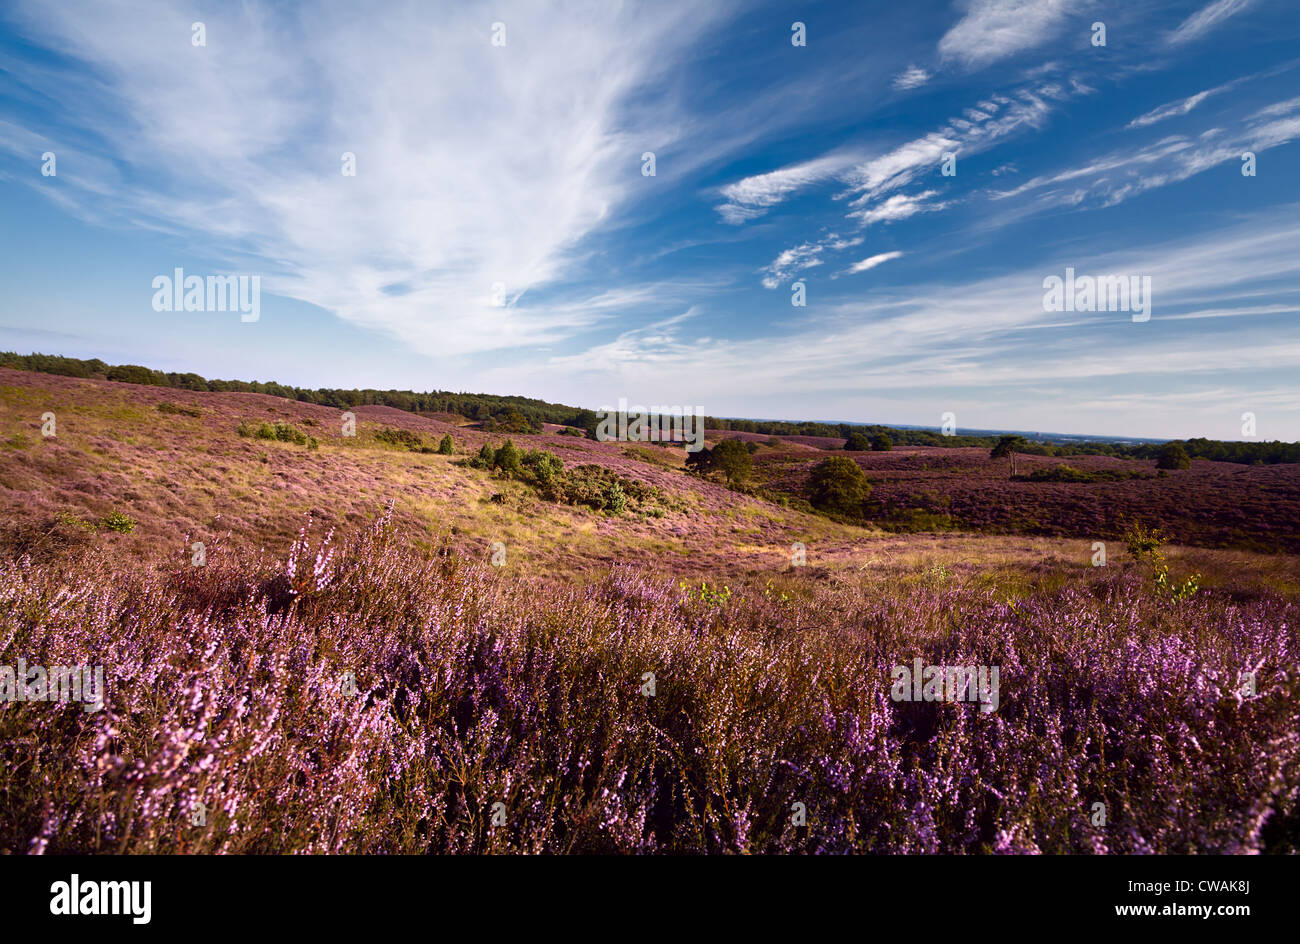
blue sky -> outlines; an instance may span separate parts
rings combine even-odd
[[[1300,440],[1300,22],[1293,0],[1197,0],[1193,2],[978,0],[896,3],[335,3],[13,3],[0,15],[0,346],[294,384],[517,393],[592,407],[615,403],[680,404],[729,415],[937,425],[951,411],[960,428],[1003,428],[1158,437],[1241,438],[1241,414],[1255,413],[1259,438]],[[261,319],[249,324],[230,312],[154,312],[152,280],[176,269],[262,277]],[[1151,320],[1116,311],[1045,311],[1043,280],[1071,268],[1081,274],[1152,278]],[[41,175],[43,153],[56,154],[56,176]],[[342,153],[356,154],[356,176],[342,174]],[[807,306],[791,305],[795,281],[804,282]],[[805,24],[806,46],[792,44],[794,22]],[[1255,154],[1255,176],[1242,174],[1244,152]],[[654,152],[655,176],[644,175],[643,153]]]

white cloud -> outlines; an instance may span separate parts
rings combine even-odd
[[[990,194],[995,201],[1023,195],[1032,191],[1042,191],[1041,206],[1082,205],[1113,206],[1141,193],[1180,182],[1225,162],[1239,161],[1244,151],[1263,152],[1300,138],[1300,114],[1236,129],[1226,138],[1222,129],[1214,129],[1194,139],[1179,135],[1169,136],[1137,150],[1123,149],[1093,159],[1085,164],[1050,175],[1037,177],[1014,189]],[[1276,108],[1265,108],[1256,115],[1279,113]],[[1073,184],[1073,189],[1049,189],[1061,184]]]
[[[716,208],[727,223],[739,224],[762,215],[797,191],[832,178],[855,159],[849,154],[831,154],[813,160],[742,179],[721,189],[721,194],[727,201]]]
[[[990,148],[997,142],[1027,128],[1041,128],[1055,107],[1048,99],[1061,101],[1093,91],[1074,81],[1068,90],[1054,83],[1021,89],[1012,96],[994,94],[965,110],[966,118],[953,117],[940,129],[866,159],[846,149],[763,174],[747,177],[720,189],[727,202],[716,208],[726,223],[740,224],[758,217],[805,188],[830,181],[839,181],[849,189],[836,198],[852,198],[850,217],[863,222],[904,218],[922,209],[905,200],[875,210],[870,204],[885,199],[887,194],[911,183],[921,174],[937,170],[945,152],[968,158]],[[941,209],[939,204],[924,209]]]
[[[957,131],[950,127],[943,131],[931,133],[922,138],[915,139],[855,167],[846,176],[850,189],[863,195],[854,203],[864,203],[888,191],[907,185],[922,171],[937,171],[943,153],[956,152],[962,143],[962,138]]]
[[[903,253],[899,251],[892,251],[871,256],[858,262],[853,264],[848,270],[848,274],[855,274],[872,269],[884,263],[901,257]]]
[[[1206,90],[1179,101],[1163,105],[1132,120],[1126,127],[1131,128],[1145,127],[1171,117],[1184,115],[1190,112],[1208,97],[1213,94],[1215,90]]]
[[[490,9],[458,5],[436,12],[417,2],[386,7],[382,17],[326,6],[307,16],[267,3],[226,4],[205,12],[207,47],[192,47],[190,5],[170,2],[144,10],[125,3],[28,3],[13,12],[25,34],[87,65],[97,82],[52,82],[41,87],[85,139],[99,142],[106,162],[127,169],[99,201],[82,200],[87,215],[106,210],[121,220],[222,241],[234,268],[263,275],[263,290],[312,302],[354,323],[391,333],[418,351],[445,356],[552,343],[608,315],[609,311],[524,305],[524,295],[573,274],[582,244],[620,208],[661,192],[688,119],[679,99],[666,89],[691,37],[701,34],[700,12],[685,3],[657,4],[652,11],[599,5],[576,17],[557,4],[503,0]],[[641,177],[639,160],[645,149],[657,152],[659,178]],[[508,25],[504,48],[489,42],[494,20]],[[341,176],[342,153],[356,154],[356,177]],[[496,282],[505,286],[505,306],[491,304]],[[60,183],[79,176],[61,160]],[[707,17],[727,15],[722,4],[710,7]]]
[[[820,254],[824,248],[821,244],[806,243],[783,251],[766,269],[766,273],[761,283],[768,289],[775,289],[796,272],[822,265]]]
[[[1257,77],[1255,76],[1246,76],[1203,91],[1183,99],[1160,106],[1132,120],[1126,127],[1130,129],[1147,126],[1169,118],[1187,114],[1197,107],[1209,97],[1221,94]]]
[[[1169,35],[1168,42],[1172,45],[1179,45],[1196,40],[1226,19],[1240,12],[1250,6],[1255,0],[1216,0],[1189,17]]]
[[[931,73],[922,68],[912,65],[894,78],[892,85],[897,90],[908,90],[916,88],[926,83],[931,77]]]
[[[902,411],[937,417],[954,395],[987,406],[1000,401],[1011,404],[999,419],[985,411],[978,424],[1141,435],[1196,435],[1206,433],[1205,389],[1225,390],[1221,407],[1250,403],[1265,371],[1300,370],[1300,338],[1277,327],[1295,306],[1260,302],[1259,293],[1300,279],[1300,257],[1293,251],[1300,235],[1295,206],[1196,238],[1051,261],[986,279],[882,293],[820,305],[818,313],[789,326],[787,334],[702,339],[683,332],[651,344],[645,331],[630,332],[616,341],[551,362],[556,378],[581,370],[622,383],[645,383],[665,392],[691,390],[691,401],[762,412],[754,414],[808,418],[810,403],[820,417],[836,416],[826,404],[848,404],[855,419],[887,397],[898,411],[873,417],[884,421],[913,422]],[[1043,310],[1042,279],[1068,265],[1083,273],[1125,272],[1152,276],[1154,304],[1150,324],[1134,324],[1126,313],[1082,313],[1070,324]],[[1120,390],[1134,400],[1147,388],[1168,396],[1169,415],[1158,422],[1178,424],[1178,432],[1138,415],[1061,408]],[[1300,437],[1299,411],[1277,417],[1277,436]],[[1068,389],[1036,404],[1023,391],[1044,382]],[[1056,414],[1055,426],[1023,418],[1038,410]],[[1230,328],[1212,332],[1200,327],[1230,317]],[[1300,394],[1293,392],[1287,404],[1300,408]],[[589,374],[581,382],[599,387]]]
[[[1293,111],[1300,110],[1300,97],[1290,99],[1278,102],[1261,108],[1251,116],[1252,119],[1269,118],[1277,117]]]
[[[939,44],[939,52],[944,59],[953,59],[970,68],[980,67],[1045,43],[1056,35],[1070,10],[1070,5],[1064,0],[970,0],[966,15],[944,35]]]
[[[854,211],[848,215],[866,226],[879,222],[892,222],[908,218],[918,213],[942,210],[947,203],[926,203],[928,199],[936,195],[936,191],[931,190],[912,195],[896,194],[877,204]]]
[[[919,175],[937,173],[945,154],[952,153],[959,161],[989,149],[999,141],[1027,128],[1041,128],[1054,107],[1043,98],[1044,86],[1033,90],[1023,90],[1014,98],[998,95],[980,104],[980,109],[967,109],[969,119],[953,118],[944,127],[855,166],[844,175],[850,194],[855,194],[850,215],[864,224],[907,217],[923,209],[942,209],[946,204],[922,206],[917,202],[933,194],[928,193],[913,197],[885,197],[891,192],[912,183]]]

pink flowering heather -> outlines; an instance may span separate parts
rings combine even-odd
[[[389,518],[341,543],[305,532],[282,561],[213,546],[205,568],[181,558],[151,570],[87,556],[37,568],[25,560],[0,562],[0,663],[104,665],[107,691],[102,712],[62,703],[0,702],[0,849],[7,852],[549,852],[1232,853],[1300,850],[1300,652],[1294,603],[1266,592],[1246,601],[1208,591],[1175,604],[1134,573],[1009,601],[990,592],[915,583],[875,590],[845,581],[808,582],[796,594],[742,587],[727,595],[690,592],[650,571],[620,567],[586,586],[528,583],[447,553],[410,550]],[[893,700],[890,670],[919,658],[929,664],[999,666],[1001,695],[996,712],[972,702]],[[654,695],[642,694],[645,674],[654,673]]]

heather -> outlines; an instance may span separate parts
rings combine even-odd
[[[0,663],[103,664],[108,690],[103,712],[50,703],[0,703],[0,849],[10,852],[1295,852],[1300,844],[1300,673],[1293,601],[1267,591],[1240,596],[1208,589],[1176,601],[1137,566],[1017,591],[945,570],[877,575],[790,568],[698,593],[651,568],[617,565],[590,582],[537,581],[459,554],[449,542],[420,550],[392,517],[342,536],[311,525],[284,555],[213,543],[201,568],[186,554],[128,566],[93,547],[34,566],[28,558],[0,562]],[[1002,695],[996,713],[965,703],[892,701],[890,669],[918,657],[932,664],[1000,666]],[[792,822],[794,803],[806,807],[806,826]],[[1106,824],[1095,825],[1094,804],[1105,803]]]
[[[1195,460],[1188,469],[1160,471],[1155,460],[1118,459],[1106,456],[1077,456],[1066,467],[1053,457],[1017,454],[1018,475],[1012,476],[1006,459],[992,460],[987,449],[911,447],[886,451],[838,453],[859,465],[871,486],[871,497],[860,519],[891,530],[951,528],[988,533],[1115,538],[1135,519],[1159,524],[1180,544],[1292,554],[1300,553],[1300,468],[1293,464],[1245,465],[1223,461]],[[811,473],[825,453],[772,450],[755,456],[755,480],[769,490],[806,497],[813,489]]]

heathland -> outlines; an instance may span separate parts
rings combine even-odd
[[[504,399],[495,413],[316,403],[263,393],[204,390],[0,368],[0,664],[105,666],[105,707],[0,700],[0,851],[443,851],[1296,852],[1300,846],[1300,674],[1295,601],[1300,588],[1300,465],[1197,460],[1167,470],[1147,456],[1029,454],[993,459],[987,445],[912,445],[847,452],[842,438],[711,429],[709,464],[673,446],[591,441],[583,415],[558,424]],[[890,673],[921,658],[927,665],[999,667],[998,710],[967,702],[895,700]]]

